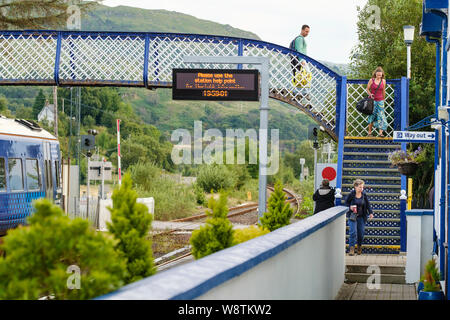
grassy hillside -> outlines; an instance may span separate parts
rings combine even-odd
[[[260,38],[253,33],[238,29],[228,25],[224,25],[210,21],[199,19],[193,16],[177,12],[164,10],[149,10],[124,6],[111,7],[100,5],[97,8],[82,17],[82,29],[90,31],[124,31],[157,32],[186,33],[208,34],[238,37],[256,39]]]

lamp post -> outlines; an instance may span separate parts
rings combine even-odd
[[[404,31],[404,41],[406,45],[407,49],[407,78],[410,79],[411,77],[411,46],[413,42],[414,38],[414,33],[415,27],[410,25],[407,25],[403,27]]]

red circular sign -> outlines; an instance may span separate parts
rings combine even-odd
[[[329,179],[327,180],[331,181],[335,179],[337,175],[336,170],[332,167],[325,167],[322,172],[322,177],[325,179]]]

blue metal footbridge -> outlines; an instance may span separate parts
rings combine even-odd
[[[364,179],[374,205],[375,219],[367,225],[368,233],[362,250],[367,253],[397,253],[406,249],[404,210],[407,202],[400,199],[401,190],[406,190],[406,178],[388,166],[387,153],[395,148],[406,148],[405,144],[394,144],[391,137],[394,130],[404,130],[408,125],[408,82],[406,78],[387,80],[385,109],[388,123],[387,138],[367,138],[367,119],[355,109],[356,101],[366,96],[365,90],[368,80],[349,80],[314,59],[278,45],[262,41],[230,37],[190,34],[109,32],[53,31],[26,30],[22,31],[0,31],[0,85],[73,86],[109,86],[152,88],[172,88],[172,68],[203,68],[234,69],[236,65],[216,64],[196,65],[182,62],[185,56],[243,56],[266,57],[270,59],[270,97],[294,106],[314,119],[338,144],[337,205],[341,203],[341,196],[345,196],[352,189],[352,181],[357,178]],[[300,94],[293,83],[292,59],[305,60],[312,74],[312,79],[309,85],[309,100]],[[237,69],[253,69],[252,65],[237,65]]]

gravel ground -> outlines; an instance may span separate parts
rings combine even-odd
[[[191,233],[174,233],[170,234],[156,236],[153,236],[152,240],[152,244],[153,258],[157,258],[175,250],[182,248],[189,245],[189,240],[191,236]]]

